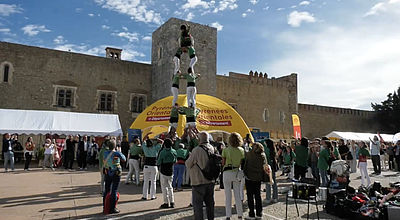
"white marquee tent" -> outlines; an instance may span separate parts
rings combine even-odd
[[[363,141],[369,141],[369,138],[373,139],[374,136],[378,134],[368,133],[367,133],[347,132],[333,131],[326,135],[326,137],[331,138],[348,140]],[[380,135],[385,142],[392,142],[393,140],[394,135],[390,134],[380,134]]]
[[[10,109],[0,109],[0,133],[7,133],[30,134],[36,135],[41,134],[75,135],[81,135],[104,136],[108,135],[115,136],[122,136],[122,131],[118,115],[112,114],[103,114],[81,113],[72,112],[54,111],[21,110]]]

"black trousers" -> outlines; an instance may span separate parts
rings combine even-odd
[[[395,158],[398,170],[399,172],[400,170],[400,155],[396,155]]]
[[[395,168],[394,163],[394,155],[389,155],[389,162],[388,160],[389,166],[389,170],[391,170]]]
[[[31,153],[26,152],[25,155],[25,164],[24,169],[28,169],[31,161],[32,159],[32,155],[29,154]]]
[[[72,169],[75,155],[74,154],[73,150],[72,152],[67,152],[67,168]]]
[[[307,167],[303,167],[296,164],[294,166],[294,178],[298,180],[299,180],[299,177],[304,178],[305,178],[305,175],[307,171]]]
[[[86,168],[87,164],[87,151],[79,151],[78,158],[78,166],[81,168]]]
[[[214,199],[214,183],[208,183],[210,184],[205,184],[194,186],[192,186],[192,193],[193,207],[195,220],[203,220],[203,202],[205,203],[206,207],[207,219],[209,220],[214,219],[214,208],[215,204]]]
[[[247,196],[249,212],[249,216],[251,217],[255,217],[254,212],[254,199],[255,201],[255,207],[257,216],[261,216],[262,214],[262,210],[261,191],[261,181],[253,181],[246,179],[245,182],[247,192]]]
[[[380,155],[373,155],[371,156],[374,170],[375,173],[381,173],[381,166],[380,159]]]

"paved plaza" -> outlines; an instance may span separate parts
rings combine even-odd
[[[125,170],[119,189],[121,195],[118,207],[121,211],[120,215],[102,215],[102,200],[99,183],[100,175],[95,167],[86,171],[69,171],[62,169],[54,171],[35,168],[26,173],[18,164],[16,171],[5,173],[2,167],[0,174],[0,206],[1,212],[0,219],[100,219],[193,219],[192,209],[188,207],[191,199],[191,189],[187,188],[180,192],[175,193],[175,209],[158,209],[163,202],[159,184],[157,188],[157,200],[142,201],[142,186],[124,185]],[[285,219],[285,194],[280,194],[278,203],[269,205],[263,204],[263,219]],[[215,198],[216,202],[215,209],[216,219],[225,219],[224,190],[219,191],[216,185]],[[297,215],[294,203],[289,201],[288,219],[307,219],[307,203],[299,203],[300,218]],[[384,187],[391,181],[400,181],[399,173],[390,171],[383,171],[380,176],[371,176],[372,181],[379,180]],[[338,219],[325,213],[322,204],[319,204],[319,215],[321,219]],[[360,183],[360,174],[351,174],[351,186],[358,187]],[[290,186],[290,182],[279,178],[279,192]],[[316,219],[317,217],[315,205],[310,205],[310,219]],[[264,201],[266,196],[264,191],[261,197]],[[369,172],[372,173],[372,167],[369,167]],[[233,219],[237,219],[237,215],[233,215]],[[33,163],[32,167],[38,166]],[[369,160],[369,165],[373,164]]]

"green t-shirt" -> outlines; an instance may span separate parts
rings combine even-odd
[[[171,118],[178,118],[179,116],[178,112],[178,108],[172,107],[170,115]]]
[[[100,151],[99,154],[99,168],[102,169],[103,167],[104,153],[106,150],[109,150],[107,149],[106,148],[103,144],[103,146]]]
[[[225,163],[224,168],[226,167],[230,167],[239,168],[241,164],[241,161],[245,158],[244,149],[241,147],[239,147],[235,148],[230,146],[222,150],[222,157],[225,158]]]
[[[297,145],[298,146],[295,146],[296,161],[295,163],[299,166],[303,167],[307,167],[308,156],[309,154],[309,149],[301,145]]]
[[[192,73],[185,73],[187,74],[183,74],[184,78],[186,78],[186,79],[188,83],[191,82],[195,83],[195,82],[197,78],[197,76],[196,76]]]
[[[296,157],[296,155],[292,150],[290,153],[286,152],[283,157],[284,159],[284,165],[291,165],[292,163],[292,159],[293,161]]]
[[[133,156],[139,155],[143,154],[143,151],[140,145],[137,145],[135,144],[131,146],[129,150],[130,151],[130,155]]]
[[[339,160],[339,155],[340,155],[337,147],[335,147],[334,150],[334,152],[333,152],[337,160],[338,158]]]
[[[186,159],[187,159],[187,157],[189,153],[190,152],[186,149],[180,148],[176,150],[177,156],[177,158]]]
[[[365,148],[361,148],[358,153],[359,155],[369,157],[370,156],[370,152]]]
[[[330,155],[328,149],[325,148],[321,150],[319,154],[318,162],[317,167],[322,170],[328,170],[329,166],[328,162],[330,157]]]
[[[160,165],[166,163],[174,163],[176,162],[177,154],[175,150],[170,148],[163,148],[159,153],[159,155],[157,161],[157,165]]]
[[[188,117],[197,117],[197,116],[200,112],[200,110],[196,108],[197,109],[193,108],[185,107],[183,106],[178,109],[179,114],[183,114],[187,116]]]
[[[175,84],[179,86],[180,75],[178,74],[174,74],[172,78],[172,84]]]

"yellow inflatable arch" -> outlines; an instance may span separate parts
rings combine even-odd
[[[252,139],[252,137],[249,129],[242,117],[227,103],[215,97],[198,93],[196,96],[196,108],[200,109],[200,113],[197,117],[197,127],[199,131],[208,131],[210,132],[221,131],[230,133],[237,132],[244,138],[248,133]],[[172,96],[170,96],[159,100],[146,108],[136,119],[132,124],[130,128],[133,129],[142,129],[143,136],[152,131],[151,137],[153,137],[167,131],[169,126],[169,120],[172,100]],[[177,132],[180,137],[183,133],[183,128],[185,127],[186,119],[183,115],[180,114]],[[178,102],[179,106],[187,106],[187,102],[186,95],[179,95],[177,103]]]

